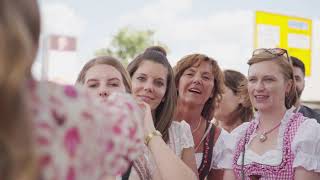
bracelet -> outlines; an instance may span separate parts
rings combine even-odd
[[[158,136],[162,137],[162,135],[158,130],[154,130],[154,131],[148,134],[145,138],[144,144],[145,143],[148,147],[148,145],[150,141],[154,136]]]

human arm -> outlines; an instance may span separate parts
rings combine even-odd
[[[309,171],[302,167],[298,167],[296,168],[295,169],[295,180],[319,180],[320,178],[320,174],[313,171]]]
[[[181,158],[184,163],[198,176],[198,172],[196,162],[194,148],[192,147],[190,148],[184,148],[182,152],[182,158]]]
[[[320,178],[320,155],[319,157],[320,151],[320,126],[315,119],[306,119],[299,127],[295,136],[292,143],[292,149],[295,156],[293,164],[293,168],[295,169],[295,179],[299,180],[302,179],[311,179],[311,180]],[[308,131],[305,130],[308,129]]]
[[[154,157],[154,159],[159,170],[160,176],[164,179],[178,179],[191,180],[198,179],[198,178],[192,170],[177,156],[176,156],[163,140],[160,136],[154,136],[150,141],[148,146]]]
[[[153,136],[150,140],[147,145],[152,154],[160,175],[163,179],[178,179],[191,180],[198,179],[198,178],[192,170],[177,156],[174,153],[169,147],[163,140],[160,136]],[[145,112],[144,119],[145,135],[149,135],[148,134],[155,131],[155,127],[154,126],[150,108],[147,104],[143,103]]]
[[[211,169],[208,175],[207,180],[222,180],[224,175],[224,170],[222,169]]]
[[[224,171],[223,179],[226,180],[236,180],[236,177],[232,169],[229,169]]]

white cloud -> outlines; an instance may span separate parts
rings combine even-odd
[[[36,62],[33,66],[33,74],[38,78],[42,77],[41,76],[42,60],[48,59],[48,76],[49,80],[58,81],[68,83],[74,83],[80,65],[78,62],[78,51],[69,53],[61,52],[44,51],[43,43],[46,42],[44,37],[50,34],[66,35],[76,37],[77,39],[77,49],[79,49],[79,39],[83,33],[85,29],[86,22],[82,17],[78,15],[74,9],[70,7],[66,4],[61,2],[62,3],[45,3],[40,7],[41,11],[42,19],[42,40],[40,44],[39,55]]]
[[[83,18],[82,18],[76,13],[74,9],[63,3],[47,3],[49,4],[45,4],[41,7],[41,11],[43,20],[43,29],[45,33],[57,33],[67,35],[78,36],[83,33],[86,24]]]
[[[172,3],[172,1],[165,0],[161,0],[157,2],[152,2],[139,9],[129,12],[120,19],[119,27],[129,25],[138,28],[146,28],[156,30],[156,37],[161,41],[168,45],[171,50],[171,54],[169,56],[172,64],[175,64],[177,60],[188,53],[197,52],[205,53],[217,59],[223,68],[231,68],[239,70],[244,73],[246,73],[247,67],[246,62],[249,55],[250,57],[253,46],[253,27],[254,23],[253,18],[253,11],[237,10],[239,11],[231,11],[213,12],[205,16],[192,16],[192,0],[181,0],[178,2]]]

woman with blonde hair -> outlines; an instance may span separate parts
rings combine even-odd
[[[94,101],[94,99],[81,89],[70,86],[62,86],[47,82],[39,82],[33,79],[31,72],[31,67],[37,51],[40,32],[40,18],[38,6],[36,0],[0,0],[0,111],[1,115],[0,126],[0,177],[7,180],[22,179],[102,179],[108,175],[115,175],[125,171],[129,162],[139,156],[143,143],[143,126],[147,121],[142,122],[143,114],[138,106],[130,96],[121,94],[110,96],[103,107]]]
[[[300,113],[296,112],[294,105],[297,99],[292,65],[287,50],[278,48],[268,49],[256,49],[248,62],[249,66],[248,75],[248,90],[250,99],[257,113],[251,121],[243,124],[232,132],[237,141],[233,162],[234,173],[230,174],[229,179],[290,179],[303,180],[301,179],[315,180],[320,178],[320,160],[319,156],[320,150],[320,126],[315,119],[310,119],[305,117]]]

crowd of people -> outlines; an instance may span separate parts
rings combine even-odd
[[[302,105],[300,98],[304,88],[305,68],[303,62],[295,57],[290,57],[287,50],[279,48],[256,49],[248,61],[249,68],[247,76],[233,70],[222,70],[215,59],[204,54],[196,53],[183,56],[173,68],[170,64],[165,49],[159,46],[149,47],[134,58],[127,67],[123,66],[118,58],[107,56],[96,57],[84,65],[74,85],[59,85],[52,82],[38,81],[32,77],[31,70],[38,48],[41,29],[38,5],[36,0],[0,0],[0,112],[2,116],[0,123],[0,179],[9,180],[21,179],[26,180],[40,179],[49,180],[103,179],[114,180],[122,179],[137,180],[179,180],[208,179],[243,180],[258,179],[265,180],[320,179],[320,115],[309,107]]]

